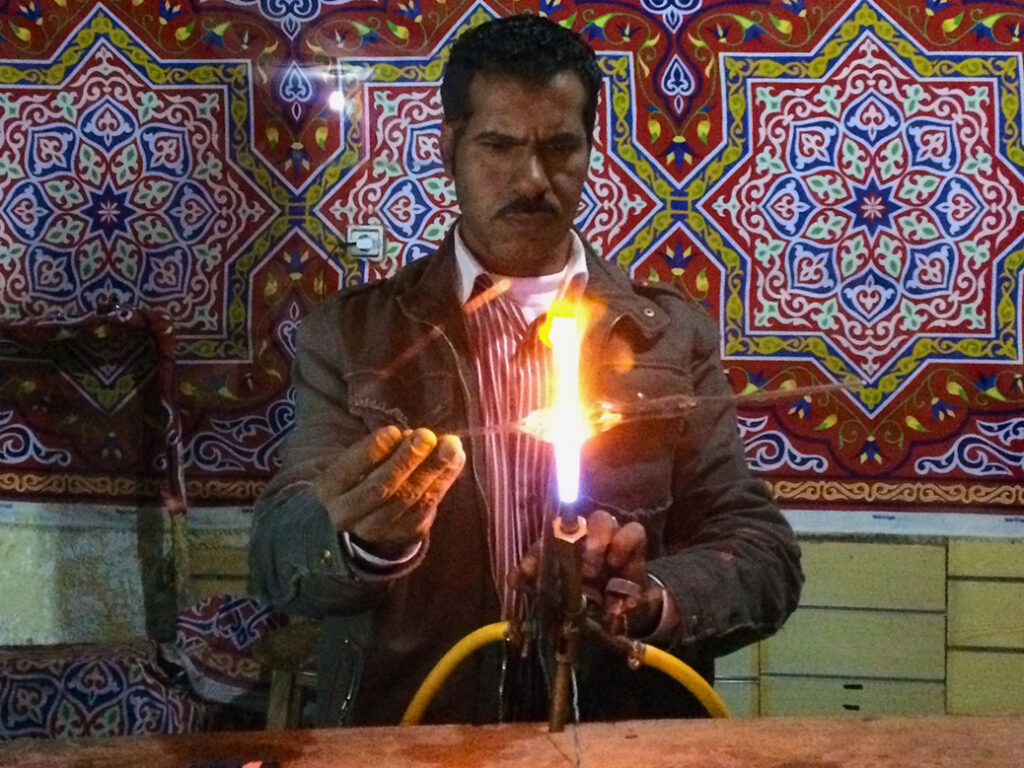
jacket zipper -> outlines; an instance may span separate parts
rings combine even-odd
[[[418,320],[428,326],[442,338],[448,347],[455,365],[455,369],[466,406],[467,429],[471,432],[479,427],[480,420],[476,411],[478,410],[476,402],[471,398],[469,389],[459,356],[454,344],[442,328],[426,320]],[[490,519],[489,501],[483,490],[480,479],[481,474],[477,465],[479,451],[472,451],[472,467],[474,484],[479,498],[483,504],[486,517],[486,521]]]

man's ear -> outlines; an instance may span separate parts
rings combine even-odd
[[[444,169],[450,178],[454,178],[455,162],[455,150],[458,134],[458,130],[456,125],[449,121],[443,121],[441,126],[440,141],[440,149],[441,157]]]

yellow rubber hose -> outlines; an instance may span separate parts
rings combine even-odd
[[[643,649],[643,656],[641,660],[643,664],[659,670],[670,676],[679,682],[696,697],[713,718],[729,718],[729,712],[719,696],[707,682],[695,671],[691,667],[672,655],[653,646],[645,645]]]
[[[497,622],[477,629],[459,641],[444,655],[430,672],[413,697],[402,718],[401,725],[405,726],[418,724],[434,696],[454,669],[468,656],[485,645],[504,640],[509,626],[508,622]],[[676,680],[695,696],[713,718],[729,718],[728,710],[718,695],[706,681],[688,665],[672,655],[653,646],[641,644],[642,652],[640,660],[645,665],[659,670]]]
[[[438,662],[430,672],[415,694],[401,720],[401,725],[418,725],[427,707],[440,687],[455,668],[468,656],[484,645],[504,640],[508,622],[498,622],[481,627],[463,638],[450,649]]]

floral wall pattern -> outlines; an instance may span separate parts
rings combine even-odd
[[[339,288],[384,277],[433,249],[459,213],[438,156],[440,109],[437,88],[448,46],[467,26],[521,9],[546,14],[592,41],[605,76],[592,164],[578,223],[603,254],[639,280],[673,283],[705,305],[721,325],[723,364],[742,403],[741,428],[752,464],[788,507],[972,511],[1008,515],[1024,506],[1024,354],[1021,338],[1021,273],[1024,266],[1024,148],[1021,135],[1022,7],[998,2],[777,0],[714,3],[680,0],[593,2],[410,0],[227,0],[16,0],[0,6],[0,326],[89,312],[115,304],[164,312],[173,322],[188,488],[193,502],[248,504],[272,472],[293,411],[288,379],[296,325],[311,306]],[[100,502],[156,498],[165,461],[148,403],[153,390],[152,353],[113,334],[54,354],[0,334],[0,496],[16,501],[77,498]],[[352,225],[382,225],[387,236],[382,259],[357,259],[346,244]]]

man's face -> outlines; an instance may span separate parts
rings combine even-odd
[[[498,274],[515,276],[549,274],[562,269],[569,254],[570,232],[588,170],[590,150],[582,117],[586,93],[580,78],[571,72],[560,73],[543,85],[533,85],[502,76],[476,75],[469,88],[471,115],[457,124],[445,124],[442,130],[442,153],[446,170],[453,179],[462,213],[460,229],[464,241],[485,268]]]

